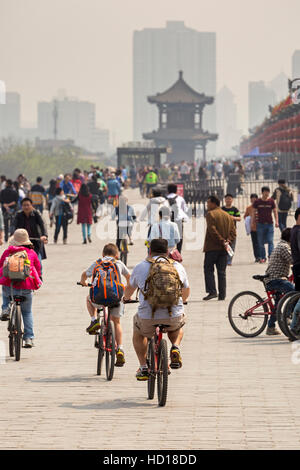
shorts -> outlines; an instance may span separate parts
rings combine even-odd
[[[166,332],[174,332],[178,330],[184,326],[186,322],[186,319],[184,313],[180,316],[176,317],[171,317],[163,319],[146,319],[140,318],[137,313],[133,319],[133,325],[134,331],[145,337],[150,338],[154,335],[156,329],[156,325],[160,324],[169,325],[163,330]]]
[[[116,318],[122,318],[120,317],[124,316],[124,304],[122,303],[120,303],[120,305],[116,307],[111,307],[110,309],[109,307],[111,316],[115,317]],[[102,306],[94,303],[91,300],[89,296],[88,295],[88,299],[92,306],[98,309],[102,308]]]

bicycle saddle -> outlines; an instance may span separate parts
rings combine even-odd
[[[13,297],[15,302],[20,302],[20,303],[25,301],[26,299],[26,297],[25,296],[15,295]],[[11,297],[10,298],[11,300]]]
[[[261,281],[263,281],[268,277],[270,276],[267,275],[253,275],[253,277],[252,275],[253,279]]]
[[[163,329],[171,326],[169,325],[171,324],[166,325],[162,324],[157,324],[153,326],[158,327],[159,327]]]

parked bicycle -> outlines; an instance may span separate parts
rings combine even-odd
[[[281,320],[281,310],[284,305],[284,301],[280,304],[280,299],[285,298],[284,294],[280,294],[275,291],[268,291],[265,286],[267,275],[254,275],[253,279],[258,280],[264,284],[267,297],[263,298],[255,292],[249,291],[243,291],[234,296],[229,305],[228,312],[229,321],[233,329],[240,335],[244,337],[255,337],[262,333],[266,327],[270,315],[277,315],[279,326],[282,330],[284,334],[286,334]],[[287,296],[291,294],[288,292]]]

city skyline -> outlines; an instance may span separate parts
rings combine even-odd
[[[8,90],[20,93],[22,100],[21,126],[36,124],[36,102],[51,99],[58,88],[66,88],[70,96],[76,96],[80,99],[95,102],[99,111],[97,125],[111,130],[115,143],[129,140],[133,135],[132,83],[133,43],[133,34],[135,30],[164,27],[167,21],[184,21],[187,27],[200,31],[215,31],[217,39],[217,92],[225,85],[232,91],[236,99],[238,111],[238,127],[247,133],[248,125],[248,82],[264,80],[267,84],[282,71],[291,78],[291,59],[294,51],[300,48],[300,36],[298,32],[297,21],[300,11],[300,4],[293,0],[285,2],[266,0],[262,3],[254,0],[251,4],[230,0],[224,5],[214,0],[203,4],[192,0],[183,6],[180,2],[167,0],[162,4],[155,0],[150,5],[132,0],[129,5],[112,0],[109,4],[103,1],[88,0],[84,3],[80,0],[47,1],[27,0],[0,0],[1,13],[0,24],[0,42],[5,45],[0,52],[0,79],[5,81]],[[281,26],[289,14],[289,33]],[[254,22],[256,26],[255,37],[252,32]]]

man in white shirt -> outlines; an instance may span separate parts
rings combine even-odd
[[[153,336],[158,322],[168,326],[165,329],[172,344],[170,353],[171,359],[171,367],[177,368],[182,366],[182,361],[179,348],[183,335],[183,327],[185,323],[185,319],[183,303],[187,301],[190,293],[189,283],[186,272],[181,264],[174,262],[174,266],[178,272],[182,285],[182,297],[180,297],[178,304],[172,307],[172,315],[170,316],[167,308],[157,308],[152,319],[152,307],[144,297],[143,292],[150,269],[151,264],[147,259],[135,266],[131,275],[130,281],[125,290],[125,300],[129,300],[138,287],[140,291],[138,312],[133,319],[134,332],[133,330],[133,343],[140,365],[136,375],[137,380],[147,380],[149,376],[146,357],[147,355],[147,340]],[[151,241],[150,250],[150,257],[156,259],[161,256],[166,257],[168,252],[168,248],[167,241],[163,239],[156,239]]]
[[[183,241],[183,223],[188,222],[189,219],[187,215],[188,211],[188,207],[183,197],[177,194],[177,185],[173,183],[170,183],[167,188],[168,195],[167,196],[167,200],[172,212],[171,221],[176,223],[178,227],[180,235],[180,241],[177,245],[177,250],[181,253]]]

